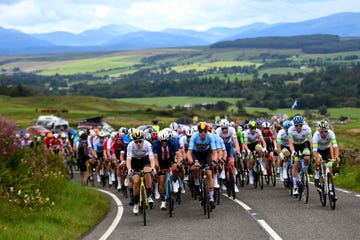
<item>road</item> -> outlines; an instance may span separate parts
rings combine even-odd
[[[93,231],[82,238],[86,240],[91,239],[100,239],[116,217],[116,213],[120,209],[122,213],[120,221],[109,234],[107,239],[156,239],[161,240],[179,236],[183,239],[303,239],[359,239],[360,233],[360,196],[356,193],[339,189],[337,193],[338,199],[336,209],[332,210],[328,204],[323,208],[320,203],[319,198],[314,186],[310,183],[310,195],[308,205],[289,195],[283,186],[278,182],[277,186],[264,186],[263,190],[255,189],[250,185],[241,188],[235,201],[223,195],[220,203],[211,214],[210,220],[203,214],[199,201],[191,199],[189,191],[182,195],[182,205],[175,205],[173,217],[169,218],[166,211],[161,211],[159,199],[155,203],[154,208],[148,211],[148,225],[143,227],[142,216],[134,216],[131,207],[127,204],[128,200],[115,190],[106,187],[102,189],[117,196],[122,204],[113,204],[111,211],[101,224],[95,227]]]

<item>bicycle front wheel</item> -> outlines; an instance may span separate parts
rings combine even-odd
[[[327,181],[328,191],[329,203],[332,209],[334,210],[336,206],[335,189],[334,185],[331,190],[329,187],[330,185],[330,173],[327,173]],[[332,195],[331,193],[332,191]]]
[[[147,200],[146,191],[145,187],[141,187],[140,196],[141,194],[141,206],[143,217],[143,222],[145,227],[147,222],[146,219],[146,212],[147,202],[146,202]]]
[[[169,204],[168,209],[169,217],[172,217],[172,213],[174,208],[174,193],[172,189],[171,184],[172,184],[171,181],[167,181],[167,185],[166,190],[168,194],[168,206]]]
[[[308,203],[309,195],[309,189],[308,185],[309,187],[308,180],[309,180],[307,172],[305,172],[303,178],[303,184],[302,195],[304,203],[306,204]]]

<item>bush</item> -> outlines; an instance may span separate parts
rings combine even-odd
[[[42,147],[32,148],[20,148],[20,139],[16,137],[16,128],[12,121],[6,122],[5,118],[0,117],[0,147],[1,151],[0,158],[0,197],[4,198],[9,202],[16,205],[29,208],[33,210],[38,210],[53,206],[55,204],[52,200],[51,197],[61,185],[59,185],[59,179],[64,178],[64,168],[63,159],[59,156],[54,156],[46,153]]]

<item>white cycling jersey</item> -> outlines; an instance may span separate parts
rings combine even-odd
[[[261,130],[257,129],[256,130],[254,133],[255,134],[252,134],[250,129],[247,129],[247,130],[243,132],[244,138],[244,142],[248,144],[252,144],[253,143],[258,142],[259,139],[262,139],[263,141],[263,138]]]
[[[138,148],[135,142],[133,141],[130,142],[127,148],[127,158],[133,158],[140,159],[146,156],[149,156],[149,158],[153,157],[153,152],[151,143],[146,140],[142,140],[144,141],[141,147],[142,148]]]
[[[329,148],[330,146],[330,144],[331,142],[334,148],[337,147],[337,143],[335,135],[333,131],[329,130],[328,129],[328,133],[325,139],[321,137],[320,132],[318,131],[315,132],[313,138],[313,151],[321,150],[325,150]]]
[[[216,130],[216,134],[222,138],[225,144],[226,143],[231,143],[232,141],[232,139],[237,139],[237,137],[235,129],[232,127],[228,127],[228,130],[226,134],[224,134],[221,128],[222,127],[218,127]]]
[[[288,134],[287,134],[285,129],[282,129],[278,132],[277,137],[277,144],[282,145],[288,147],[289,147],[289,141]]]
[[[289,139],[293,139],[293,143],[297,145],[302,144],[311,139],[312,139],[312,132],[309,126],[307,125],[303,125],[301,131],[299,132],[296,131],[296,128],[293,124],[288,130],[288,135]]]

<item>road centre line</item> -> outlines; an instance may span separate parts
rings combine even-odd
[[[237,199],[233,199],[233,198],[228,196],[227,194],[223,193],[222,195],[233,201],[238,204],[246,210],[248,214],[250,214],[254,220],[256,220],[265,231],[269,234],[272,239],[277,240],[282,240],[282,238],[268,225],[265,221],[261,219],[257,219],[256,216],[257,214],[253,212],[251,212],[252,209],[248,205],[241,201]]]
[[[123,213],[123,205],[119,198],[114,194],[108,191],[103,190],[101,189],[97,189],[97,190],[109,195],[113,198],[117,205],[118,210],[115,218],[112,223],[100,239],[101,240],[106,240],[114,230],[120,221],[122,217]]]
[[[355,194],[356,197],[360,197],[360,194]]]

